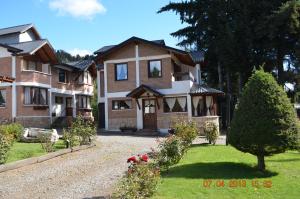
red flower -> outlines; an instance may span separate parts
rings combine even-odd
[[[147,156],[149,155],[145,154],[140,157],[142,161],[147,162],[148,162],[149,157]]]
[[[137,161],[136,157],[135,156],[131,156],[133,157],[128,158],[127,163],[133,162],[134,163],[138,162]]]

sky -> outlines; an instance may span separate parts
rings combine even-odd
[[[47,38],[56,50],[62,49],[73,54],[80,54],[82,55],[92,53],[103,46],[117,44],[133,36],[135,36],[150,40],[164,39],[169,46],[175,47],[179,40],[169,34],[183,27],[178,15],[172,12],[167,12],[160,14],[156,14],[159,9],[170,2],[169,0],[6,0],[1,2],[0,23],[0,28],[8,27],[22,24],[33,23],[43,38]],[[173,3],[181,0],[171,0]]]

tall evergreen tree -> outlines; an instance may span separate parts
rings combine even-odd
[[[295,113],[294,109],[282,87],[279,86],[272,75],[260,70],[255,72],[249,80],[244,89],[233,118],[228,138],[230,144],[239,150],[245,152],[250,153],[258,157],[258,169],[265,170],[265,164],[264,157],[283,152],[288,149],[295,148],[298,146],[299,128],[298,120]]]

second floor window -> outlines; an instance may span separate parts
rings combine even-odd
[[[155,78],[162,77],[162,71],[161,60],[151,60],[150,62],[149,60],[148,67],[148,77]]]
[[[27,70],[31,70],[36,71],[37,69],[37,62],[31,61],[27,61],[26,71]]]
[[[65,70],[60,69],[59,72],[59,82],[62,83],[67,83],[67,74]]]
[[[24,104],[27,105],[46,105],[48,104],[48,100],[47,89],[43,88],[33,87],[24,87]]]
[[[124,63],[120,64],[116,64],[115,67],[115,80],[117,81],[128,80],[128,67],[127,63]]]
[[[5,107],[6,105],[6,90],[0,90],[0,107]]]

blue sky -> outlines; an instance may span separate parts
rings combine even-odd
[[[116,44],[125,40],[132,36],[136,36],[151,40],[160,39],[165,39],[167,44],[174,47],[178,41],[169,34],[177,30],[183,26],[175,13],[169,13],[155,14],[161,7],[169,3],[170,0],[28,0],[24,1],[16,0],[1,2],[0,23],[0,27],[5,27],[28,23],[34,23],[43,38],[47,38],[52,44],[55,49],[62,49],[74,53],[78,52],[83,53],[88,52],[92,52],[105,45]],[[172,0],[173,2],[180,0]]]

